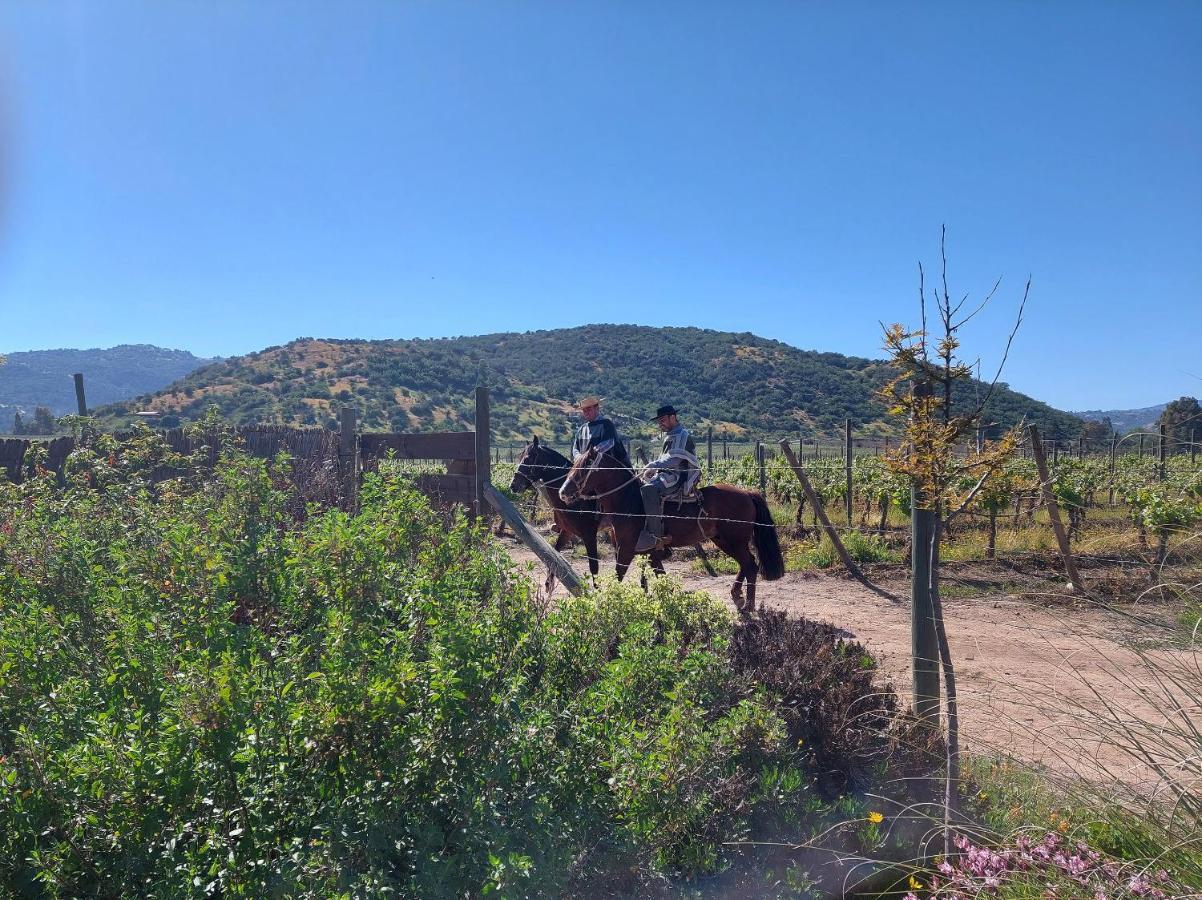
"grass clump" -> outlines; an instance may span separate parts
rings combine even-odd
[[[789,570],[800,571],[831,568],[840,564],[839,556],[829,538],[824,536],[821,540],[800,542],[790,547],[786,554],[786,563]],[[841,538],[848,553],[856,563],[898,562],[901,558],[900,554],[890,548],[884,539],[876,535],[868,535],[858,531],[849,531],[842,534]]]

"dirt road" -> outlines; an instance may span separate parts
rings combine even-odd
[[[1008,754],[1033,765],[1063,774],[1078,774],[1093,780],[1114,778],[1142,791],[1154,790],[1157,780],[1150,770],[1114,745],[1124,737],[1116,722],[1107,722],[1107,704],[1128,718],[1154,722],[1165,719],[1167,703],[1145,659],[1172,666],[1191,666],[1195,680],[1200,672],[1197,653],[1154,647],[1168,632],[1152,623],[1168,614],[1155,608],[1111,609],[1085,603],[1069,603],[1063,595],[1041,598],[986,590],[975,597],[945,599],[945,618],[959,685],[963,745],[972,750]],[[851,580],[837,575],[788,573],[781,581],[759,583],[757,603],[799,616],[829,622],[853,634],[877,658],[882,672],[905,701],[910,694],[910,610],[905,572],[893,570],[879,584],[900,598],[895,604]],[[698,574],[689,563],[669,561],[668,572],[682,579],[688,588],[707,591],[728,603],[733,577]],[[532,560],[523,547],[512,546],[514,559]],[[612,560],[605,560],[601,572],[612,572]]]

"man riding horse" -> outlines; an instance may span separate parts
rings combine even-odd
[[[578,400],[577,407],[584,420],[577,432],[572,445],[572,459],[576,460],[590,449],[595,448],[600,452],[609,452],[625,465],[630,467],[630,461],[624,445],[612,421],[600,413],[601,398],[594,396],[589,396]]]
[[[643,484],[640,489],[645,517],[645,526],[639,535],[635,550],[643,553],[656,547],[663,535],[663,506],[665,498],[675,495],[682,496],[689,494],[700,477],[701,469],[700,462],[696,456],[695,444],[689,432],[679,423],[677,410],[671,404],[659,408],[653,418],[664,435],[660,456],[648,463],[640,475]]]

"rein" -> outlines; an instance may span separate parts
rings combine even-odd
[[[631,484],[639,479],[639,473],[632,473],[631,478],[618,486],[608,491],[598,494],[584,494],[583,489],[579,495],[579,499],[598,500],[616,493],[625,489]],[[604,458],[605,454],[601,453],[589,468],[590,473],[589,477],[591,477],[592,471],[598,468],[597,464]],[[588,480],[586,477],[585,481],[586,485]]]

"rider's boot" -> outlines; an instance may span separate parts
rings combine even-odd
[[[662,536],[662,512],[663,500],[656,485],[652,484],[643,485],[640,491],[644,508],[645,520],[645,526],[638,538],[635,548],[636,552],[645,552],[655,548]]]

